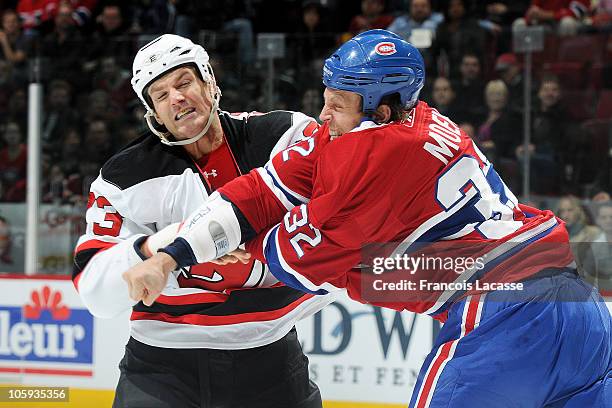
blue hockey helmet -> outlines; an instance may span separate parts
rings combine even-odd
[[[418,49],[395,34],[386,30],[377,29],[367,31],[360,34],[348,41],[335,51],[325,62],[323,69],[323,82],[325,86],[330,88],[354,92],[362,96],[364,113],[371,113],[377,108],[382,98],[387,95],[399,93],[403,105],[410,108],[418,99],[419,93],[424,84],[425,74],[424,61]]]

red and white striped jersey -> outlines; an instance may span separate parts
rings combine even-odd
[[[421,101],[412,111],[407,120],[380,125],[368,121],[337,139],[330,141],[327,125],[322,126],[316,134],[276,155],[267,165],[225,185],[219,192],[237,206],[258,236],[246,246],[257,257],[266,261],[272,273],[283,283],[309,293],[319,294],[345,288],[353,299],[378,305],[439,316],[455,301],[471,291],[460,289],[461,285],[435,285],[403,291],[387,291],[382,295],[375,293],[376,280],[393,280],[393,276],[400,276],[416,282],[443,283],[506,282],[520,281],[544,269],[571,265],[573,261],[564,224],[549,211],[543,211],[521,205],[471,139],[454,123]],[[402,257],[406,254],[424,259],[442,255],[457,266],[459,258],[480,258],[480,264],[447,269],[438,265],[430,269],[419,267],[411,274],[372,274],[377,254],[383,259]]]
[[[104,165],[98,178],[93,182],[89,195],[86,232],[76,244],[73,281],[84,303],[93,314],[99,317],[112,317],[132,307],[131,334],[137,340],[152,346],[171,348],[196,348],[239,349],[262,346],[277,340],[289,332],[298,320],[319,310],[331,301],[330,297],[316,297],[278,283],[263,263],[254,260],[247,265],[198,265],[173,273],[164,292],[151,307],[130,301],[126,284],[121,274],[140,261],[138,240],[186,217],[203,203],[218,184],[214,178],[226,180],[264,164],[276,152],[312,133],[318,126],[313,119],[296,112],[276,111],[265,114],[254,113],[230,114],[223,112],[219,114],[227,145],[196,163],[187,154],[183,148],[163,145],[152,133],[146,135],[118,153]],[[217,153],[225,156],[213,157]]]

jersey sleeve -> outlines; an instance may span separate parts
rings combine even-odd
[[[122,204],[126,202],[125,194],[117,187],[106,181],[99,176],[92,184],[88,198],[88,208],[86,214],[87,227],[85,232],[78,240],[74,254],[74,263],[72,280],[84,304],[94,316],[105,318],[113,317],[137,303],[129,298],[127,283],[122,278],[121,274],[143,259],[138,249],[145,237],[155,231],[149,227],[137,223],[132,220]]]
[[[325,152],[325,157],[318,161],[313,172],[314,180],[312,199],[293,208],[285,214],[281,222],[273,226],[248,243],[247,248],[255,257],[264,259],[273,275],[280,281],[294,288],[308,293],[323,294],[347,288],[347,273],[360,262],[362,255],[362,246],[367,238],[368,231],[352,218],[351,214],[364,205],[363,194],[368,194],[366,186],[374,186],[377,182],[376,178],[367,180],[372,175],[361,170],[366,167],[358,162],[367,159],[368,155],[359,147],[359,143],[348,143]],[[334,160],[334,157],[350,157],[354,160]]]
[[[297,143],[309,137],[313,136],[320,126],[315,119],[300,112],[291,112],[291,122],[289,127],[281,136],[271,151],[269,157],[271,159],[278,153],[284,150],[288,147]]]
[[[218,191],[236,207],[254,231],[258,233],[278,222],[287,211],[295,207],[308,202],[312,193],[314,165],[328,139],[325,125],[320,129],[313,129],[314,135],[302,139],[277,153],[265,166],[251,171],[248,175],[232,180]]]

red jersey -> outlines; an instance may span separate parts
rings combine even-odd
[[[440,315],[455,301],[469,292],[465,284],[476,282],[518,282],[546,268],[561,268],[572,264],[573,258],[568,245],[568,235],[563,223],[552,213],[522,206],[469,137],[454,123],[421,101],[405,121],[379,125],[368,121],[331,142],[326,124],[312,137],[293,145],[277,155],[265,166],[227,184],[219,191],[237,206],[259,236],[246,246],[255,255],[265,259],[272,273],[287,285],[312,293],[322,293],[343,288],[356,300],[397,309]],[[390,259],[409,254],[414,257],[430,257],[439,253],[454,262],[467,254],[480,259],[481,264],[467,266],[459,273],[456,268],[449,270],[439,265],[430,269],[421,267],[412,275],[413,279],[448,284],[401,292],[401,296],[372,297],[374,281],[385,276],[372,273],[372,254],[367,248],[378,243],[378,254]],[[448,283],[464,283],[455,289]]]
[[[532,0],[531,6],[536,6],[546,11],[550,11],[554,12],[554,18],[558,21],[565,17],[572,17],[578,19],[582,19],[588,14],[590,7],[590,0]]]

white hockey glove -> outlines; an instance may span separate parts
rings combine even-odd
[[[208,262],[221,257],[234,250],[239,246],[241,239],[240,225],[230,202],[222,198],[219,193],[215,192],[208,198],[206,202],[189,216],[180,227],[177,238],[171,244],[159,250],[172,256],[179,266],[183,267]]]
[[[172,243],[177,236],[180,225],[180,223],[175,223],[167,226],[161,230],[148,237],[142,245],[142,252],[145,256],[149,257],[157,253],[159,249],[160,249]]]

